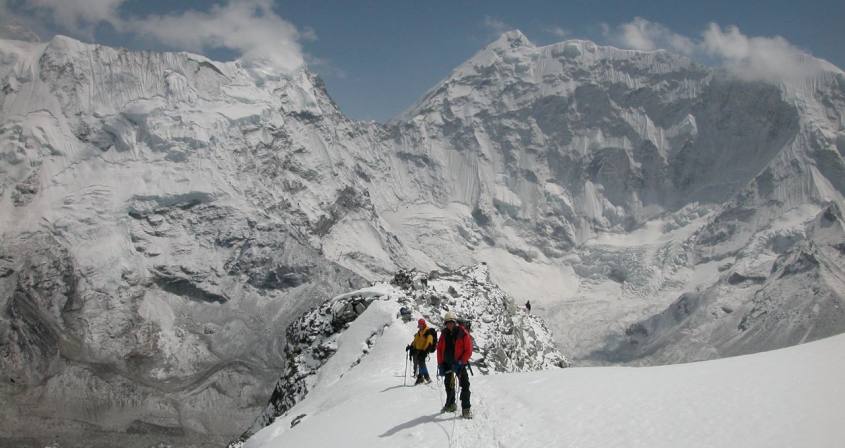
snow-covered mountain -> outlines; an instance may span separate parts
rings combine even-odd
[[[148,434],[228,442],[262,411],[285,364],[285,337],[289,324],[323,299],[387,278],[402,269],[445,270],[487,262],[491,279],[519,302],[530,299],[562,350],[577,364],[620,362],[648,364],[706,359],[785,346],[845,331],[841,210],[845,207],[845,74],[822,61],[807,59],[821,68],[813,79],[776,85],[739,79],[664,51],[622,50],[574,40],[538,48],[519,32],[509,32],[465,62],[403,114],[386,124],[351,122],[333,103],[321,81],[305,68],[285,76],[242,62],[221,63],[188,53],[131,52],[58,37],[43,43],[0,40],[0,357],[4,373],[0,394],[10,410],[0,421],[0,432],[43,437],[45,424],[61,431],[133,432],[143,444]]]
[[[218,62],[186,53],[130,52],[57,37],[44,44],[1,41],[0,146],[0,242],[0,345],[6,408],[26,411],[0,420],[2,434],[42,436],[44,423],[77,432],[91,425],[102,431],[183,435],[225,443],[261,411],[284,364],[284,334],[289,323],[318,300],[368,283],[359,275],[327,258],[318,237],[348,210],[367,216],[374,214],[355,170],[355,141],[368,139],[367,128],[350,122],[339,113],[317,78],[304,70],[284,78],[271,78],[259,68]]]
[[[796,251],[827,204],[843,205],[845,154],[845,76],[839,69],[816,59],[806,61],[821,66],[820,74],[804,83],[776,85],[742,80],[665,51],[644,52],[618,49],[575,40],[537,48],[519,32],[509,32],[467,61],[394,122],[396,145],[420,165],[414,181],[422,184],[433,177],[419,197],[408,198],[399,219],[387,219],[416,237],[431,256],[449,250],[449,259],[461,259],[453,240],[473,247],[468,256],[490,262],[492,278],[516,296],[535,298],[562,347],[577,362],[620,361],[620,356],[607,357],[603,345],[638,329],[639,320],[661,312],[683,295],[719,285],[718,295],[739,312],[731,316],[742,320],[757,288],[728,281],[734,274],[769,278],[776,259]],[[686,361],[761,350],[837,333],[845,329],[842,311],[824,317],[827,323],[808,335],[789,321],[804,320],[811,326],[819,319],[810,307],[797,306],[788,319],[769,318],[766,331],[783,335],[776,344],[742,336],[727,348],[723,337],[680,338],[675,356],[653,358],[647,350],[623,358],[638,362]],[[451,229],[432,231],[429,214],[418,211],[432,201],[450,213]],[[802,288],[791,279],[771,277],[771,289]],[[833,253],[827,266],[841,278],[844,259]],[[702,309],[708,322],[726,315],[718,306]],[[833,287],[832,296],[842,310],[842,289]],[[702,349],[687,350],[691,341]]]

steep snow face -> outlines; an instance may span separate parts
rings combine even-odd
[[[845,336],[838,336],[782,350],[706,362],[646,368],[605,367],[556,369],[526,373],[508,373],[471,377],[473,420],[464,420],[452,413],[439,414],[443,399],[442,384],[401,387],[402,365],[396,350],[413,330],[410,325],[383,325],[391,320],[394,309],[378,310],[380,318],[368,322],[370,331],[378,329],[381,334],[362,361],[342,377],[323,383],[292,409],[247,441],[243,447],[308,446],[385,447],[451,446],[474,447],[507,446],[537,447],[570,445],[582,447],[632,446],[641,447],[747,447],[838,446],[845,435],[839,416],[845,393],[841,380],[845,367]]]
[[[3,434],[43,437],[42,419],[60,426],[72,416],[72,427],[94,424],[105,438],[109,431],[128,431],[146,445],[145,434],[226,441],[259,412],[285,363],[281,351],[286,326],[315,299],[366,284],[360,276],[326,258],[314,240],[346,214],[373,214],[355,169],[355,142],[369,140],[368,130],[349,123],[335,108],[318,79],[304,70],[282,78],[259,77],[237,63],[219,63],[188,53],[129,52],[58,37],[43,45],[0,40],[0,309],[0,364],[4,373],[4,399],[12,413],[0,423]]]
[[[661,313],[628,327],[623,335],[609,342],[607,347],[594,355],[616,362],[635,361],[647,357],[653,362],[670,363],[737,355],[798,344],[840,333],[845,325],[845,309],[843,293],[845,287],[845,227],[840,209],[834,204],[822,211],[806,226],[775,228],[755,237],[754,241],[737,263],[723,265],[724,274],[717,283],[703,291],[684,294]]]
[[[512,228],[530,255],[556,257],[602,231],[629,231],[662,214],[690,204],[725,203],[756,177],[775,157],[791,147],[801,128],[798,106],[790,102],[776,86],[732,80],[665,51],[645,52],[602,47],[586,41],[573,41],[537,48],[518,32],[507,33],[458,68],[396,122],[397,144],[416,165],[432,160],[431,170],[413,170],[442,182],[420,191],[429,200],[464,203],[492,240],[507,239],[501,227]]]
[[[598,347],[625,335],[634,323],[661,312],[680,297],[720,284],[719,293],[737,303],[751,300],[743,285],[728,282],[727,264],[764,266],[768,250],[760,241],[775,237],[773,227],[787,226],[778,250],[804,237],[804,229],[827,203],[843,205],[844,162],[841,142],[845,75],[834,66],[803,84],[775,85],[740,80],[664,51],[646,52],[614,49],[576,40],[537,48],[517,30],[506,34],[462,65],[391,124],[398,156],[404,160],[407,175],[398,182],[407,201],[385,215],[401,239],[421,241],[416,246],[433,260],[445,253],[452,259],[461,259],[454,242],[472,249],[470,257],[490,262],[492,276],[514,295],[535,299],[563,348],[580,362],[605,362]],[[711,340],[712,352],[678,349],[679,360],[704,359],[725,352],[745,352],[774,347],[747,337],[742,349],[730,350]],[[785,324],[770,331],[793,334],[796,330]],[[426,210],[428,203],[449,211],[440,215]],[[657,362],[645,350],[636,362]],[[841,270],[840,258],[830,261]],[[845,330],[840,322],[829,327]]]
[[[249,430],[240,437],[244,440],[287,413],[310,393],[318,393],[357,369],[392,324],[407,329],[409,342],[413,337],[417,319],[423,318],[436,329],[443,330],[442,315],[451,310],[469,327],[473,338],[473,355],[470,361],[474,371],[480,375],[498,372],[534,371],[568,366],[568,361],[554,346],[553,339],[542,320],[527,312],[490,281],[486,264],[481,264],[448,272],[433,271],[427,274],[414,271],[400,271],[390,283],[383,282],[338,296],[307,312],[288,328],[286,345],[287,366],[276,387],[268,405]],[[428,362],[436,364],[436,355],[432,354]],[[404,346],[400,344],[393,348],[399,353]]]

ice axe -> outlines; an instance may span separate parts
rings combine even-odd
[[[405,361],[405,367],[403,377],[403,386],[406,386],[407,376],[407,372],[408,360],[409,356],[405,356],[404,355]],[[406,354],[407,355],[407,351]]]

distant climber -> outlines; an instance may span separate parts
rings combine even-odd
[[[525,307],[528,313],[530,314],[531,310],[531,306],[530,301],[529,299],[525,304]]]
[[[442,331],[437,346],[438,374],[445,377],[444,382],[447,396],[446,403],[441,412],[453,412],[457,410],[456,406],[455,387],[456,377],[461,389],[460,396],[463,418],[472,418],[470,398],[470,386],[467,368],[472,352],[472,337],[464,327],[457,322],[457,316],[451,311],[444,314],[444,323],[445,327]]]
[[[407,322],[411,321],[412,315],[411,310],[404,306],[400,308],[399,313],[399,317],[401,317],[403,321]]]
[[[406,347],[406,350],[410,352],[411,359],[413,360],[414,372],[417,378],[415,384],[416,385],[423,383],[430,383],[431,379],[427,368],[426,361],[428,354],[434,351],[437,343],[437,335],[436,330],[427,326],[425,319],[418,319],[418,331],[415,335],[411,344]]]

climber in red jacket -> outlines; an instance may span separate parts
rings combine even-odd
[[[440,375],[445,377],[444,382],[447,396],[446,403],[441,412],[453,412],[457,410],[455,401],[455,381],[457,376],[461,389],[460,396],[463,418],[472,418],[470,399],[470,386],[467,368],[472,352],[472,338],[468,331],[461,325],[457,323],[457,316],[452,312],[447,312],[444,317],[444,328],[438,341],[437,350],[438,371]]]

